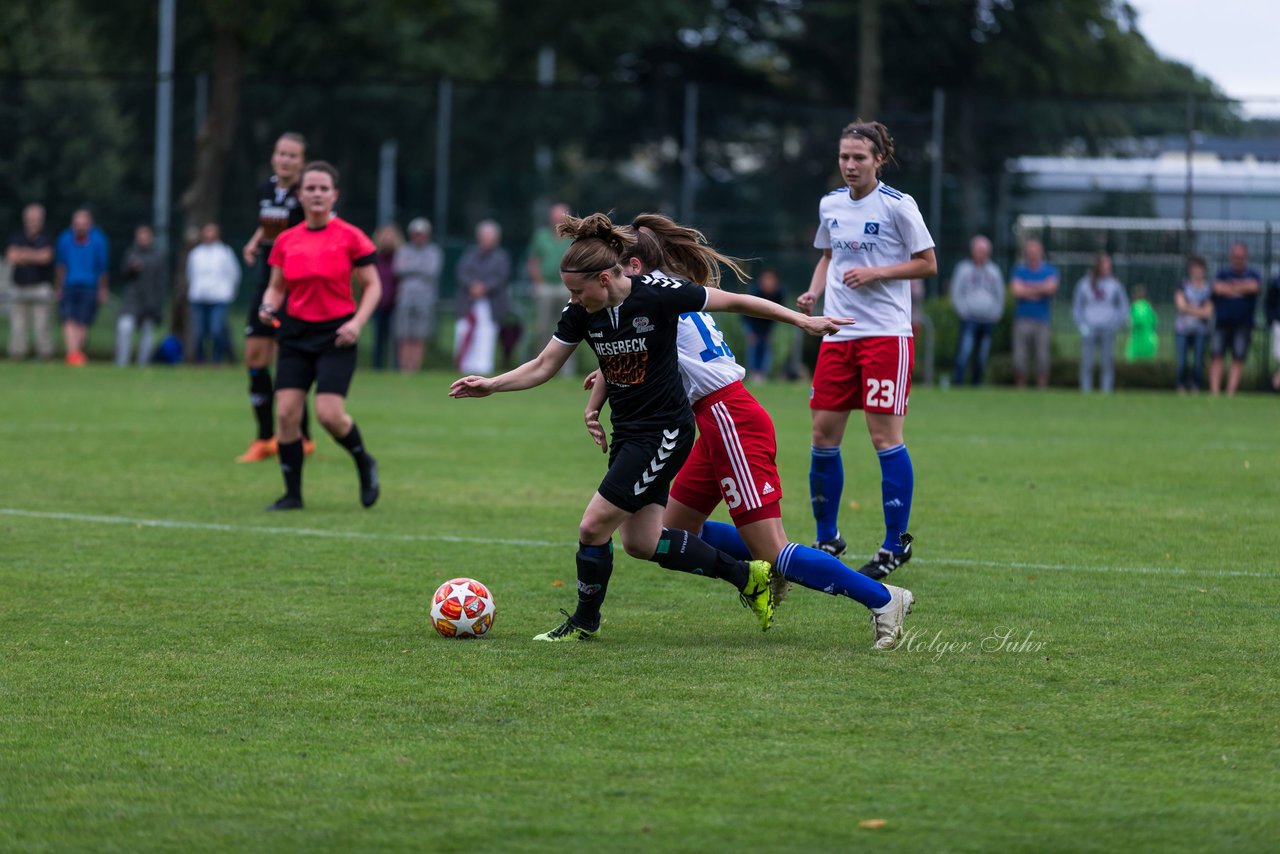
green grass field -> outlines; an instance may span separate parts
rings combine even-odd
[[[1280,830],[1280,609],[1277,400],[1262,396],[1222,399],[917,389],[907,433],[916,469],[916,559],[894,578],[918,594],[906,645],[874,653],[865,611],[848,601],[797,589],[764,635],[727,586],[619,556],[599,642],[568,646],[531,643],[572,604],[576,524],[604,466],[580,425],[582,393],[568,381],[483,401],[447,399],[448,375],[357,375],[350,406],[383,470],[382,502],[363,512],[350,458],[327,438],[305,468],[306,511],[277,517],[261,510],[281,492],[275,464],[234,465],[251,429],[240,370],[125,370],[0,363],[0,851],[732,850],[1073,851],[1274,850]],[[777,384],[758,391],[778,425],[786,523],[794,539],[809,542],[807,388]],[[496,593],[496,627],[480,642],[435,637],[425,617],[434,587],[456,574],[478,577]],[[843,529],[860,562],[882,536],[877,463],[856,421],[847,442]]]

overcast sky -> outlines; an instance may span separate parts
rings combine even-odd
[[[1275,0],[1129,0],[1139,13],[1138,27],[1161,56],[1185,62],[1217,83],[1228,95],[1245,100],[1250,96],[1270,98],[1247,103],[1245,108],[1250,115],[1280,115],[1280,64],[1275,58],[1280,37],[1280,3]]]

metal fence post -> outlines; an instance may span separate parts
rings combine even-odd
[[[435,176],[436,181],[434,230],[437,242],[443,246],[448,233],[448,209],[452,98],[452,81],[448,77],[439,80],[437,104]]]

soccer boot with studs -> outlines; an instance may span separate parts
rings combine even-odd
[[[875,580],[882,580],[911,559],[913,538],[909,533],[902,533],[900,538],[901,551],[895,552],[882,548],[867,562],[858,569],[860,573]]]
[[[557,642],[586,641],[595,638],[599,630],[598,626],[593,630],[580,625],[574,621],[573,616],[561,608],[561,612],[566,618],[560,625],[546,632],[534,636],[534,641]]]
[[[759,621],[762,631],[767,631],[771,626],[776,603],[774,598],[775,578],[780,575],[771,564],[765,561],[753,560],[748,563],[748,580],[740,595],[740,600],[744,606],[753,612]]]
[[[890,585],[885,585],[890,593],[890,601],[883,606],[871,610],[871,623],[875,637],[873,648],[885,650],[894,648],[901,640],[903,633],[903,625],[906,615],[911,612],[915,597],[910,590]]]
[[[812,547],[833,556],[838,557],[844,553],[847,548],[847,544],[844,538],[837,532],[835,538],[828,540],[815,542]]]

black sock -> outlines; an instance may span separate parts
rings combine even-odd
[[[310,440],[311,436],[309,428],[309,409],[304,399],[304,403],[300,428],[301,434],[304,439]]]
[[[607,587],[613,568],[613,556],[612,541],[599,545],[589,545],[581,542],[576,556],[577,572],[578,604],[573,617],[574,622],[590,630],[596,629],[600,622],[600,610],[606,595]]]
[[[361,466],[365,465],[369,457],[364,447],[361,435],[358,427],[353,421],[352,426],[348,433],[344,437],[336,439],[339,444],[345,447],[355,460],[357,464]]]
[[[250,380],[249,387],[249,398],[258,426],[258,440],[270,440],[274,434],[273,411],[273,385],[269,368],[256,368],[250,367],[248,371]]]
[[[278,446],[279,463],[286,489],[286,496],[301,499],[302,469],[305,455],[303,449],[302,441],[300,439],[293,442],[280,442]]]
[[[747,564],[713,547],[701,539],[686,531],[663,528],[654,556],[650,559],[666,569],[724,579],[741,591],[745,588],[749,575]]]

